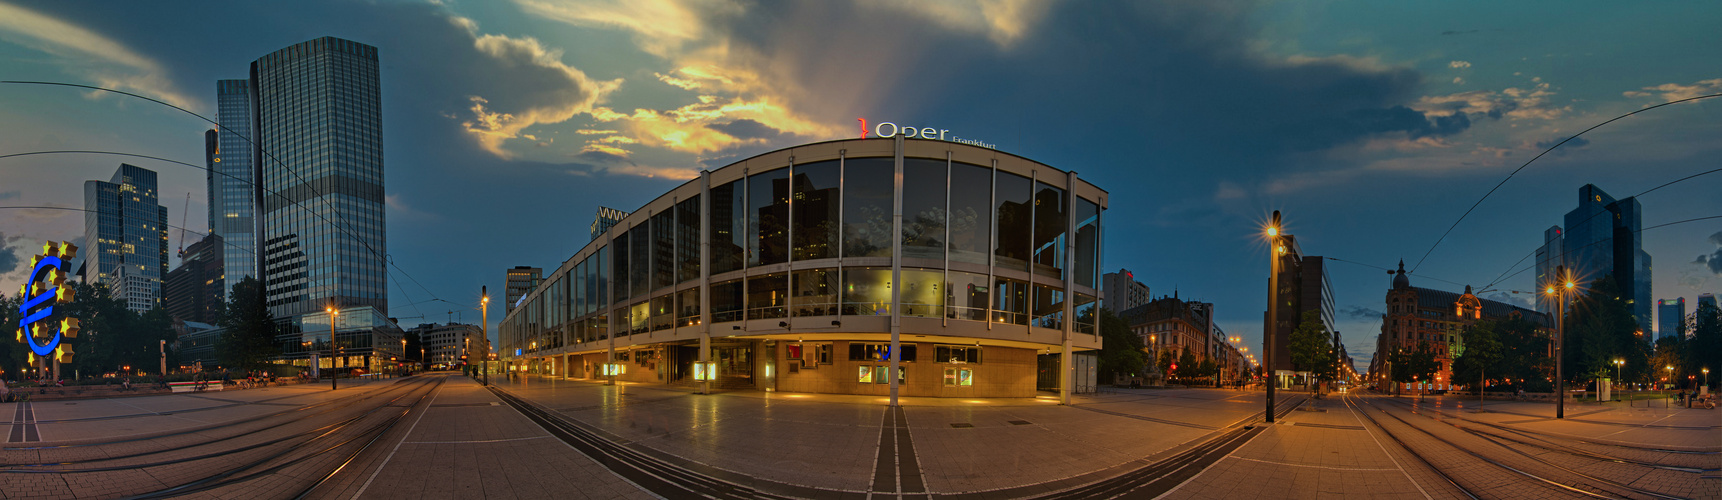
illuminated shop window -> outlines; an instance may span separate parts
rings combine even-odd
[[[943,377],[944,385],[948,387],[973,386],[973,370],[964,368],[945,368]]]

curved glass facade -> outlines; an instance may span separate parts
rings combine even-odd
[[[919,154],[894,155],[877,147],[891,139],[869,139],[817,144],[765,155],[706,173],[639,209],[566,262],[500,324],[499,353],[504,359],[604,351],[612,361],[623,351],[650,350],[656,354],[634,354],[662,362],[644,368],[666,382],[684,377],[686,359],[701,339],[711,346],[711,358],[743,363],[767,349],[778,349],[774,362],[817,368],[819,353],[862,345],[859,336],[889,332],[889,324],[871,318],[902,318],[905,335],[965,338],[972,349],[991,344],[1069,346],[1071,334],[1098,348],[1096,305],[1104,192],[1067,172],[984,148],[936,141],[915,141]],[[794,348],[756,344],[785,334],[798,338]],[[803,346],[805,338],[833,339],[841,345]],[[593,369],[569,360],[564,372],[571,375]],[[757,343],[734,348],[734,337]],[[750,377],[776,377],[763,371]]]

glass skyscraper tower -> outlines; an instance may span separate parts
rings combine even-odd
[[[290,46],[260,58],[251,65],[250,100],[255,146],[251,150],[254,178],[261,180],[256,261],[265,282],[268,307],[276,317],[323,312],[328,305],[348,309],[371,305],[379,314],[387,314],[384,172],[381,126],[379,66],[376,47],[332,37],[324,37]]]
[[[217,120],[220,129],[209,149],[208,199],[210,231],[221,237],[224,244],[221,250],[225,280],[222,299],[227,297],[233,285],[248,276],[259,276],[256,270],[255,223],[253,211],[255,197],[253,147],[247,138],[254,138],[251,84],[250,80],[218,80],[217,85]]]
[[[1564,235],[1558,226],[1545,231],[1545,244],[1538,252],[1538,274],[1540,280],[1550,280],[1555,266],[1564,263],[1579,281],[1590,282],[1612,275],[1647,342],[1652,339],[1651,258],[1641,247],[1642,207],[1634,197],[1616,200],[1596,186],[1587,184],[1579,189],[1579,206],[1566,214]],[[1547,284],[1539,281],[1538,289]]]
[[[93,281],[107,284],[113,297],[123,300],[130,310],[141,312],[151,309],[159,303],[162,292],[162,280],[167,272],[167,210],[158,203],[157,172],[128,164],[122,164],[109,181],[86,180],[84,187],[86,226],[85,272]]]

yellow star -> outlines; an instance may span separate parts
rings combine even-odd
[[[68,303],[74,301],[75,292],[71,287],[65,286],[56,287],[56,301],[63,303]]]
[[[62,248],[61,255],[62,259],[72,259],[76,257],[79,247],[69,242],[62,242]]]
[[[44,243],[44,250],[43,254],[49,256],[57,256],[57,249],[53,242],[49,241]]]

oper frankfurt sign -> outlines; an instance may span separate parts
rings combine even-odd
[[[978,140],[962,138],[948,133],[950,130],[927,127],[921,128],[905,126],[900,126],[892,122],[879,122],[869,129],[866,118],[858,118],[860,125],[861,139],[867,138],[870,131],[875,137],[888,138],[900,135],[906,138],[917,138],[955,142],[991,149],[996,149],[995,145]]]
[[[38,357],[50,359],[65,363],[71,362],[73,354],[71,346],[61,344],[63,339],[75,338],[80,329],[79,320],[75,318],[63,319],[56,324],[52,321],[55,304],[70,303],[74,297],[74,290],[65,284],[67,261],[76,257],[78,247],[63,241],[58,247],[52,242],[46,242],[43,248],[45,253],[32,257],[32,269],[28,282],[20,289],[20,296],[23,300],[19,308],[20,318],[17,338],[19,342],[27,342],[31,350],[28,361],[33,365]],[[47,336],[46,342],[38,341]],[[43,330],[52,330],[51,335]]]

